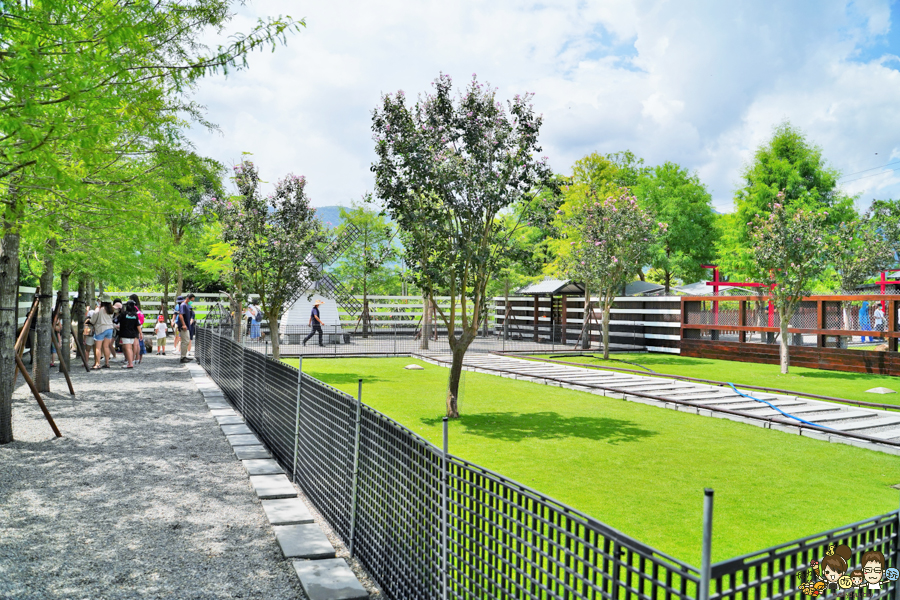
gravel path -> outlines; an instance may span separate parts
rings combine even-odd
[[[143,598],[176,599],[275,599],[304,597],[289,560],[284,560],[244,470],[208,410],[188,372],[171,353],[165,357],[146,355],[142,366],[124,371],[120,358],[111,368],[88,373],[73,360],[75,398],[69,395],[62,375],[52,371],[51,390],[44,398],[64,437],[56,440],[28,389],[21,382],[14,395],[14,443],[0,447],[0,599],[53,599],[94,600]]]

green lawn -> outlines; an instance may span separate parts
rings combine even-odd
[[[816,394],[883,404],[900,405],[900,394],[871,394],[864,391],[876,387],[887,387],[900,393],[900,378],[896,377],[834,371],[797,367],[790,367],[789,375],[780,375],[780,366],[712,359],[683,357],[676,355],[653,353],[625,353],[616,355],[620,360],[644,366],[658,373],[676,375],[789,390],[799,393]],[[574,356],[562,357],[551,355],[535,355],[535,357],[602,366],[637,370],[641,367],[621,363],[617,360],[603,361],[601,352],[594,356]]]
[[[681,559],[699,566],[703,487],[715,488],[714,560],[720,560],[896,509],[900,499],[892,485],[900,484],[900,458],[848,446],[821,442],[775,431],[547,386],[474,373],[465,373],[460,419],[450,423],[450,450],[454,454],[504,474],[598,518],[604,522]],[[363,379],[363,401],[439,445],[448,370],[408,358],[304,359],[303,371],[355,396],[358,377]],[[424,371],[403,370],[410,363],[422,364]]]

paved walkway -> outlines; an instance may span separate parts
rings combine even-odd
[[[286,560],[246,471],[185,366],[178,364],[176,356],[147,355],[142,366],[126,371],[118,361],[109,369],[87,373],[73,361],[76,397],[68,395],[63,377],[55,373],[45,400],[64,437],[56,440],[25,385],[20,385],[14,395],[14,443],[0,447],[0,599],[231,599],[289,599],[305,597],[292,560]]]
[[[745,394],[767,402],[783,411],[830,430],[825,432],[802,426],[800,422],[786,417],[768,405],[739,395],[730,388],[671,379],[622,373],[614,371],[548,363],[495,355],[467,354],[464,361],[466,369],[566,387],[708,416],[716,416],[834,442],[858,446],[892,454],[900,455],[900,447],[879,442],[900,442],[900,412],[863,408],[789,395],[766,393],[753,390],[740,390]],[[431,354],[421,358],[447,366],[449,357]],[[865,435],[871,440],[862,440],[845,434]],[[767,422],[766,418],[774,418],[779,422]],[[652,397],[641,397],[636,392]]]

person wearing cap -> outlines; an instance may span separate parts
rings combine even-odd
[[[193,311],[190,304],[194,298],[194,294],[187,294],[178,309],[178,331],[180,338],[181,345],[180,350],[181,357],[180,362],[185,363],[191,360],[187,355],[191,339],[189,329],[191,325],[193,315]]]
[[[312,327],[312,331],[310,333],[303,341],[303,345],[305,346],[308,340],[313,337],[314,334],[318,333],[319,346],[324,346],[323,341],[323,333],[322,326],[324,323],[320,317],[320,310],[317,308],[325,302],[320,299],[315,301],[311,313],[309,323]]]

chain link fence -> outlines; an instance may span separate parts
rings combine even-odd
[[[881,550],[890,566],[900,564],[900,510],[699,569],[655,549],[545,495],[447,452],[447,436],[441,449],[353,397],[207,328],[199,328],[196,341],[196,358],[251,427],[380,586],[387,598],[432,600],[481,598],[494,599],[544,598],[563,600],[775,600],[804,598],[799,589],[810,561],[825,556],[830,543],[847,543],[858,557],[866,550]],[[887,581],[877,590],[868,590],[867,599],[898,598],[897,582]]]

